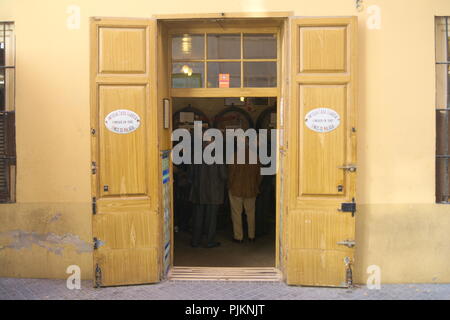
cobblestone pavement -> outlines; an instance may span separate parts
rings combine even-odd
[[[227,282],[205,281],[166,281],[158,284],[94,289],[91,281],[82,281],[81,289],[67,290],[66,280],[30,279],[0,278],[0,300],[32,299],[59,300],[67,300],[74,299],[81,300],[110,299],[163,300],[181,299],[206,300],[210,299],[227,300],[271,300],[276,299],[289,300],[293,299],[300,300],[323,299],[330,300],[346,300],[353,299],[364,300],[383,299],[387,300],[404,299],[441,299],[450,300],[450,284],[410,284],[398,285],[388,284],[382,285],[380,290],[370,290],[363,286],[352,289],[300,287],[288,286],[284,283],[270,282]]]

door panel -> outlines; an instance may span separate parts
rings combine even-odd
[[[316,85],[300,85],[297,90],[299,90],[299,97],[301,97],[299,108],[301,109],[299,123],[301,124],[299,140],[299,151],[301,156],[299,160],[300,174],[300,191],[299,196],[312,195],[320,196],[325,195],[338,195],[338,185],[344,185],[344,171],[338,168],[344,163],[346,150],[345,143],[345,134],[346,130],[345,125],[346,90],[345,86],[339,85]],[[319,134],[305,127],[305,115],[315,108],[322,107],[330,107],[344,118],[338,128],[326,134]]]
[[[99,73],[122,73],[133,74],[146,72],[147,48],[147,28],[142,26],[129,27],[118,27],[101,26],[99,30]]]
[[[322,26],[318,27],[312,26],[304,26],[299,29],[299,37],[298,42],[300,50],[298,58],[300,72],[344,72],[346,67],[346,27],[330,27]]]
[[[320,286],[348,286],[351,282],[351,266],[353,262],[354,248],[337,243],[355,239],[355,222],[351,212],[340,212],[341,204],[355,200],[356,171],[344,170],[343,166],[356,165],[356,36],[357,20],[355,16],[350,18],[292,18],[291,23],[291,94],[288,135],[289,146],[287,154],[290,173],[287,177],[288,199],[288,206],[286,222],[286,277],[288,284]],[[305,117],[312,109],[323,108],[331,109],[339,115],[340,122],[334,130],[314,131],[307,126]]]
[[[156,281],[155,275],[158,273],[159,267],[156,263],[158,256],[158,250],[155,248],[136,248],[132,250],[128,249],[105,250],[96,255],[96,262],[101,268],[101,286],[124,285],[148,283],[151,283]]]
[[[95,240],[94,261],[95,283],[99,286],[124,285],[156,282],[160,280],[161,269],[159,256],[161,251],[160,230],[161,216],[158,212],[159,194],[158,184],[159,170],[158,132],[157,125],[156,74],[156,23],[152,20],[124,19],[95,19],[91,22],[91,104],[92,186],[93,208],[93,236]],[[112,132],[105,126],[105,117],[113,111],[122,109],[130,110],[139,116],[139,125],[136,130],[125,133]]]
[[[102,212],[109,212],[100,207],[97,222],[96,237],[103,242],[101,249],[145,248],[148,248],[158,241],[157,235],[159,234],[147,232],[147,230],[151,230],[152,226],[157,224],[157,216],[145,210],[129,210],[123,209],[116,213],[112,214],[105,214]]]
[[[128,134],[118,134],[107,129],[105,125],[99,125],[99,149],[100,155],[99,162],[100,196],[141,195],[147,195],[146,170],[147,170],[146,159],[146,126],[145,122],[141,122],[139,129]],[[110,112],[120,109],[127,109],[137,113],[140,117],[145,118],[147,108],[146,99],[148,95],[148,85],[119,86],[115,85],[99,85],[99,119],[105,119]],[[107,189],[102,187],[107,185]],[[130,165],[123,165],[126,163]]]

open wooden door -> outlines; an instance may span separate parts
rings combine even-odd
[[[107,286],[158,282],[161,276],[160,248],[161,244],[160,226],[161,218],[158,212],[160,197],[160,168],[161,161],[158,148],[158,138],[156,84],[156,24],[154,20],[92,18],[91,24],[91,118],[93,229],[94,245],[94,270],[96,286]]]
[[[355,221],[356,143],[356,45],[357,18],[291,18],[291,79],[289,112],[288,147],[289,170],[288,181],[288,206],[285,231],[286,239],[285,275],[288,284],[319,286],[333,286],[346,287],[351,285],[352,279],[351,273],[354,253]]]

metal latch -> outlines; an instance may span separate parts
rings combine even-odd
[[[97,197],[93,197],[92,200],[92,213],[95,215],[97,211],[96,198]]]
[[[342,245],[346,246],[350,248],[353,248],[356,244],[355,240],[343,240],[345,241],[341,241],[337,242],[338,245]]]
[[[99,239],[95,237],[93,239],[93,246],[94,250],[96,250],[105,244],[104,242],[103,242]]]
[[[350,165],[346,165],[337,167],[339,169],[347,170],[347,171],[351,172],[355,172],[357,170],[357,166],[353,164],[348,164]]]
[[[356,211],[356,204],[354,198],[352,198],[352,202],[348,203],[341,203],[341,208],[338,209],[339,212],[351,212],[352,214],[352,216],[353,218]]]
[[[351,257],[345,257],[344,260],[344,262],[346,270],[346,286],[349,288],[353,288],[352,262],[353,261],[349,258]]]
[[[99,288],[102,284],[102,273],[101,269],[98,264],[96,264],[95,275],[95,288]]]
[[[92,161],[91,166],[91,172],[92,174],[96,174],[97,169],[96,162],[94,161]]]

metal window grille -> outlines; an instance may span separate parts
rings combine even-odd
[[[15,129],[15,51],[14,24],[11,22],[0,22],[0,203],[15,202],[15,182],[16,162]]]

